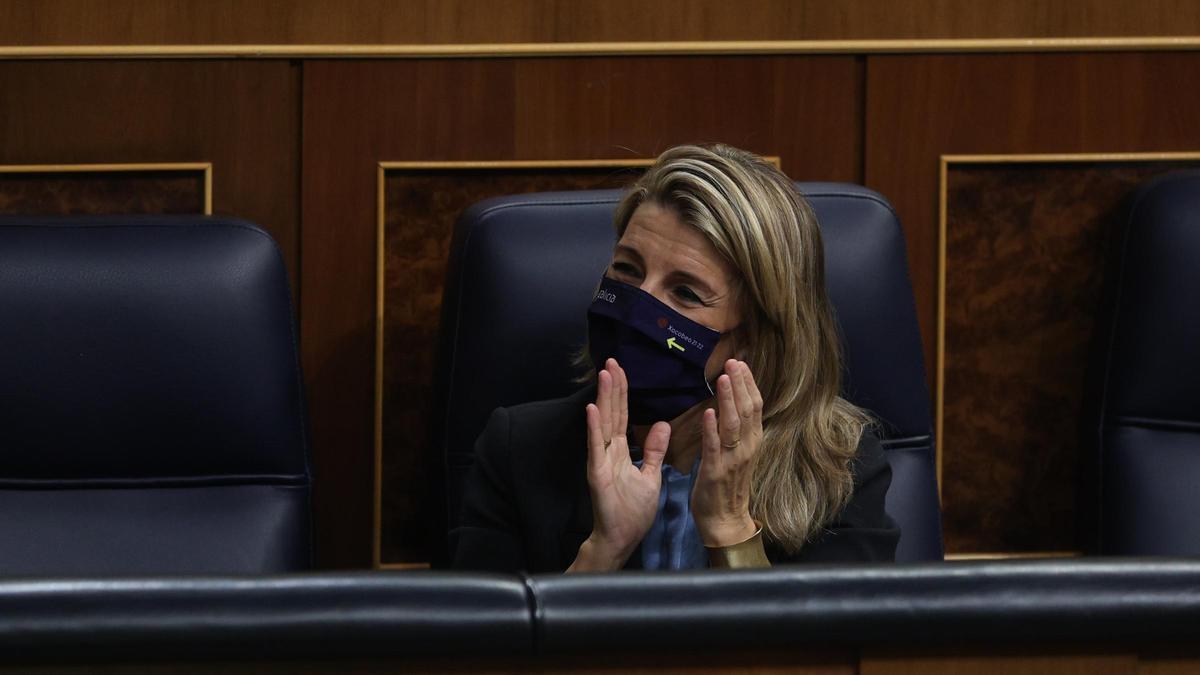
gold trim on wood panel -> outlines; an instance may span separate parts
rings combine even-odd
[[[374,476],[373,485],[374,495],[373,512],[372,563],[374,568],[381,569],[382,485],[382,440],[383,388],[384,375],[383,366],[385,321],[385,276],[384,272],[385,252],[385,183],[387,166],[385,162],[380,162],[377,167],[377,176],[376,289],[375,399],[374,404]]]
[[[1129,162],[1174,161],[1187,161],[1200,159],[1200,152],[1133,152],[1131,153],[1087,153],[1007,154],[945,155],[941,156],[943,164],[950,163],[998,164],[1007,163],[1036,163]]]
[[[947,172],[948,166],[945,156],[940,161],[939,176],[939,200],[938,271],[938,301],[936,321],[935,392],[935,474],[940,505],[942,502],[942,491],[943,477],[942,473],[943,425],[944,355],[944,305],[946,269]]]
[[[204,175],[204,207],[203,215],[212,215],[212,205],[213,191],[212,184],[213,164],[209,162],[185,162],[183,163],[108,163],[86,164],[46,164],[0,165],[0,174],[14,173],[97,173],[171,171],[202,171]]]
[[[1129,37],[938,39],[793,40],[620,42],[475,43],[463,44],[310,44],[114,45],[0,46],[0,59],[111,59],[127,58],[150,59],[240,58],[257,59],[338,58],[497,58],[575,56],[845,54],[1131,51],[1200,51],[1200,36],[1174,37]]]
[[[1109,153],[987,154],[940,155],[939,162],[938,254],[936,363],[935,386],[935,458],[939,497],[939,502],[942,490],[944,439],[943,434],[944,412],[945,322],[946,290],[946,264],[948,173],[951,164],[1081,163],[1181,161],[1200,160],[1200,152],[1114,152]],[[1082,554],[1078,552],[1038,552],[1028,553],[1006,552],[947,554],[945,560],[961,560],[1048,557],[1066,557]]]
[[[205,185],[205,215],[212,215],[213,211],[213,185],[212,176],[213,168],[212,163],[204,163]]]

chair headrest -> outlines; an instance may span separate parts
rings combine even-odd
[[[197,217],[123,217],[49,218],[12,217],[0,219],[0,417],[0,474],[7,480],[105,480],[258,476],[307,477],[306,436],[290,295],[284,263],[272,238],[259,227],[236,219]]]

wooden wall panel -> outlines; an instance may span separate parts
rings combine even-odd
[[[1200,149],[1200,127],[1193,122],[1200,96],[1200,53],[1144,53],[1140,54],[1069,54],[880,56],[867,58],[865,183],[889,197],[903,221],[908,242],[910,266],[933,392],[936,339],[939,156],[945,154],[979,154],[1184,151]],[[947,529],[947,550],[962,550],[958,532]],[[944,506],[949,524],[956,505],[947,495]],[[996,467],[972,466],[969,471],[988,472]],[[1002,454],[1002,447],[987,450]]]
[[[299,68],[286,62],[202,61],[0,62],[0,164],[36,164],[213,162],[213,213],[235,215],[263,225],[276,238],[296,284],[298,257]]]
[[[1188,0],[1000,0],[992,2],[956,2],[944,0],[909,0],[901,3],[876,0],[661,0],[655,3],[638,0],[255,0],[9,0],[0,4],[0,45],[161,44],[396,44],[652,41],[960,38],[1188,35],[1200,34],[1200,6]]]
[[[1104,309],[1117,268],[1114,256],[1127,219],[1128,199],[1138,186],[1161,174],[1200,167],[1200,154],[1190,161],[952,162],[947,170],[946,267],[944,349],[944,420],[941,437],[946,532],[950,553],[1080,551],[1090,544],[1081,503],[1095,450],[1079,444],[1086,419],[1094,419],[1096,403],[1087,384],[1108,345],[1111,317]]]
[[[1092,152],[1167,152],[1200,148],[1200,127],[1192,123],[1200,93],[1200,54],[1182,53],[1070,54],[867,56],[865,152],[865,183],[890,198],[904,224],[918,310],[930,371],[935,361],[938,195],[938,164],[941,154],[1069,153]]]
[[[80,172],[71,172],[36,170],[11,172],[0,165],[0,214],[39,215],[96,214],[204,214],[206,210],[206,179],[204,169],[115,171],[96,170]]]
[[[1140,671],[1139,654],[1130,648],[1105,648],[1093,645],[1069,647],[1050,645],[1007,644],[989,654],[975,645],[952,647],[948,649],[919,651],[911,648],[879,647],[865,649],[860,661],[858,672],[862,675],[976,675],[993,674],[1050,675],[1137,675]]]
[[[304,365],[310,384],[316,465],[321,477],[316,509],[317,526],[333,537],[321,563],[333,566],[357,566],[370,559],[374,326],[375,310],[376,164],[381,161],[530,159],[534,160],[651,157],[674,143],[719,140],[781,158],[784,170],[803,180],[859,180],[860,62],[852,57],[716,57],[630,58],[307,62],[304,76],[302,322]]]

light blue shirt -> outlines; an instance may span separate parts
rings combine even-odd
[[[690,497],[700,460],[698,455],[689,474],[682,474],[673,467],[664,463],[662,467],[662,482],[656,519],[643,539],[641,548],[643,568],[647,570],[670,570],[708,568],[708,556],[690,511]]]

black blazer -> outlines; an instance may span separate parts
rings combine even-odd
[[[587,461],[585,406],[595,398],[594,384],[568,397],[495,410],[476,444],[476,461],[466,486],[459,526],[450,533],[451,558],[455,568],[492,571],[561,572],[568,568],[592,530],[593,518],[586,474]],[[835,521],[796,555],[788,556],[768,545],[767,553],[772,563],[893,560],[900,530],[884,511],[884,499],[892,474],[876,436],[865,432],[852,465],[855,485],[852,500]],[[626,568],[640,568],[641,550],[632,554]]]

